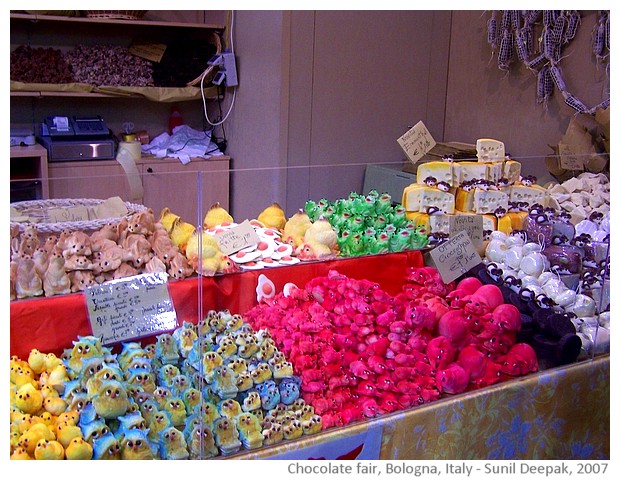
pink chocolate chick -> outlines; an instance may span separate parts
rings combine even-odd
[[[501,304],[494,309],[492,313],[492,322],[496,323],[501,330],[517,332],[521,329],[521,316],[520,312],[516,306],[512,304]]]
[[[486,364],[488,360],[484,352],[478,349],[472,345],[468,345],[461,350],[458,355],[457,362],[460,365],[469,373],[470,381],[474,383],[484,376],[486,369]]]
[[[518,343],[513,345],[500,363],[500,371],[505,374],[513,376],[525,375],[538,370],[538,362],[536,354],[534,350],[529,344],[523,343]]]
[[[438,336],[429,342],[426,351],[427,355],[432,366],[438,369],[448,368],[446,367],[455,360],[457,351],[455,346],[449,338],[442,336]]]
[[[451,340],[455,346],[459,346],[468,339],[469,330],[466,315],[462,310],[450,310],[441,317],[438,324],[438,334]]]
[[[467,294],[472,294],[480,288],[483,284],[478,278],[474,277],[467,277],[458,282],[455,289],[463,290],[467,292]]]
[[[441,392],[449,394],[457,394],[465,391],[469,383],[469,375],[467,371],[457,363],[452,363],[447,367],[437,371],[436,380],[437,387]]]
[[[410,305],[405,311],[405,316],[407,320],[411,322],[414,327],[425,328],[432,331],[435,327],[436,323],[436,316],[434,312],[426,306],[422,305]]]
[[[479,315],[483,315],[492,312],[495,308],[503,303],[503,294],[497,285],[487,284],[482,286],[473,294],[463,299],[466,302],[463,308],[468,313]]]

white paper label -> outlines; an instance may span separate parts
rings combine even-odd
[[[400,137],[397,141],[410,161],[414,164],[434,147],[436,143],[427,128],[421,120],[417,124]]]
[[[558,143],[558,152],[560,156],[560,166],[566,170],[579,171],[584,170],[584,159],[583,155],[581,155],[574,151],[574,147],[571,145],[562,143]]]
[[[483,243],[483,217],[480,215],[455,215],[449,217],[450,224],[449,225],[449,231],[450,237],[454,236],[457,232],[465,231],[472,242],[475,248],[480,248]]]
[[[242,249],[260,243],[260,238],[248,220],[245,221],[234,227],[214,235],[215,239],[219,245],[222,252],[226,255],[230,255]]]
[[[49,221],[53,223],[71,222],[84,221],[89,221],[89,211],[87,207],[78,205],[70,207],[56,208],[48,210]]]
[[[138,275],[108,282],[88,288],[84,291],[93,335],[102,338],[102,343],[107,344],[136,339],[175,329],[177,325],[176,313],[168,292],[166,272]]]
[[[447,242],[440,245],[429,252],[431,258],[442,279],[446,283],[450,283],[483,261],[475,249],[465,229],[455,235]]]

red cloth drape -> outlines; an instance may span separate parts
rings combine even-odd
[[[290,282],[302,287],[313,278],[325,275],[331,270],[336,270],[340,273],[358,279],[366,279],[377,283],[387,292],[393,295],[399,292],[409,267],[424,266],[423,257],[420,251],[406,252],[328,261],[303,263],[295,265],[209,277],[195,278],[169,282],[168,288],[177,316],[178,326],[185,321],[197,323],[199,314],[198,301],[198,288],[200,283],[202,294],[202,315],[209,310],[229,309],[232,313],[244,313],[257,304],[255,288],[260,274],[266,275],[275,285],[277,292],[281,291],[285,283]],[[11,301],[10,336],[10,354],[25,359],[34,347],[45,353],[52,352],[59,355],[75,341],[78,335],[88,335],[92,334],[86,303],[82,293],[55,297]],[[154,342],[154,336],[140,340],[144,343]]]

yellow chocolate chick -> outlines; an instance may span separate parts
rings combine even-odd
[[[99,356],[101,352],[96,345],[89,341],[84,340],[73,341],[73,346],[71,350],[68,365],[71,370],[77,373],[81,371],[82,363],[82,358],[90,358],[95,356]]]
[[[129,401],[126,389],[122,383],[115,380],[110,380],[103,383],[97,394],[93,398],[92,403],[98,415],[105,419],[114,419],[125,414],[129,407]]]
[[[53,415],[49,412],[45,411],[40,414],[39,417],[41,420],[41,422],[45,424],[50,430],[51,431],[55,433],[56,432],[57,424],[57,416]]]
[[[205,401],[197,408],[197,412],[199,416],[201,416],[204,425],[211,426],[221,415],[216,405],[209,401]]]
[[[257,448],[263,445],[264,437],[262,433],[260,422],[254,414],[247,412],[238,415],[236,418],[236,425],[239,432],[240,438],[245,447],[249,449]]]
[[[80,415],[78,411],[72,410],[68,410],[58,415],[57,420],[58,424],[64,423],[68,423],[73,425],[77,425],[79,421]]]
[[[170,233],[170,238],[173,244],[178,248],[181,253],[185,254],[188,241],[192,235],[196,231],[196,227],[189,223],[179,219],[174,222],[172,229]]]
[[[56,389],[53,386],[49,385],[43,385],[40,390],[44,400],[49,397],[59,397],[60,395]]]
[[[266,208],[258,215],[257,220],[267,227],[271,227],[275,228],[279,230],[283,230],[285,225],[287,221],[285,214],[281,206],[277,202],[273,202],[270,206]]]
[[[238,374],[235,381],[238,392],[244,392],[248,390],[253,387],[254,381],[252,375],[249,371],[245,371]]]
[[[190,437],[188,446],[190,455],[190,459],[200,459],[215,457],[219,452],[215,444],[215,441],[213,433],[210,427],[206,425],[198,425],[200,424],[194,426]]]
[[[148,438],[155,442],[159,441],[159,433],[172,425],[168,411],[160,411],[155,413],[149,423],[149,427]]]
[[[17,426],[17,431],[21,434],[25,433],[28,430],[36,423],[43,423],[42,418],[23,413],[22,414],[20,410],[20,414],[12,417],[12,425]]]
[[[43,402],[43,406],[45,410],[53,415],[57,416],[66,411],[68,406],[65,400],[59,397],[47,397]]]
[[[60,365],[63,365],[62,359],[58,358],[54,353],[49,353],[45,355],[45,366],[44,370],[47,371],[51,371],[55,368]]]
[[[303,434],[303,430],[301,422],[299,420],[293,419],[283,425],[283,432],[284,438],[288,440],[295,439],[299,438]]]
[[[26,450],[25,449],[21,447],[17,447],[13,452],[10,457],[11,460],[34,460],[34,458],[28,454]]]
[[[219,245],[214,236],[208,233],[195,231],[188,239],[186,246],[186,250],[185,254],[189,264],[193,269],[205,276],[214,276],[219,270],[222,259],[223,253]]]
[[[27,362],[32,369],[36,374],[41,374],[45,370],[46,364],[46,355],[35,348],[30,351]]]
[[[66,368],[64,364],[58,364],[50,371],[44,384],[51,386],[57,390],[60,394],[64,393],[65,385],[70,379]],[[41,378],[44,376],[42,374]]]
[[[72,425],[68,423],[58,424],[56,428],[56,438],[63,446],[66,449],[74,438],[83,438],[83,434],[79,426],[75,425]]]
[[[67,460],[88,460],[92,459],[93,455],[93,447],[81,437],[74,437],[65,449],[65,456]]]
[[[181,426],[184,424],[187,417],[187,412],[184,404],[181,398],[177,397],[171,397],[165,404],[163,408],[169,415],[172,426]]]
[[[272,422],[269,427],[263,430],[262,433],[264,437],[264,445],[271,445],[284,441],[284,436],[282,426],[281,424],[276,422]]]
[[[274,365],[274,370],[273,377],[276,379],[281,379],[293,376],[294,373],[292,363],[287,361],[285,361],[278,364]]]
[[[18,430],[17,426],[12,424],[10,427],[10,447],[11,451],[12,451],[19,446],[19,440],[22,434]]]
[[[43,403],[43,398],[40,390],[35,389],[32,384],[26,382],[17,392],[15,398],[15,406],[24,413],[35,415],[41,410]]]
[[[19,389],[26,384],[31,384],[33,387],[38,389],[38,382],[34,379],[34,374],[30,368],[26,370],[19,368],[16,372],[14,376],[14,383],[17,389]]]
[[[172,212],[170,210],[168,207],[164,207],[160,213],[159,222],[169,235],[170,234],[174,225],[175,221],[180,220],[180,217]]]
[[[234,222],[233,218],[225,208],[224,209],[218,201],[210,207],[205,216],[203,222],[203,228],[206,229],[212,228],[224,224],[232,223]]]
[[[183,432],[174,427],[169,427],[160,433],[161,457],[166,460],[180,460],[189,458],[189,452],[187,448],[187,444],[183,434]]]
[[[18,442],[18,446],[23,448],[27,451],[29,455],[33,456],[35,448],[40,440],[55,440],[55,435],[44,423],[36,423],[21,435]]]
[[[49,440],[41,439],[37,444],[34,451],[34,456],[36,460],[64,460],[64,448],[58,441],[54,440]]]
[[[242,444],[239,439],[239,433],[233,420],[225,417],[221,417],[214,422],[213,431],[216,444],[221,450],[224,453],[233,453],[239,450]]]
[[[143,460],[154,459],[154,454],[151,445],[143,431],[139,430],[129,430],[120,443],[121,453],[121,458],[124,460]]]
[[[319,415],[313,414],[310,419],[301,421],[302,428],[304,435],[309,435],[319,433],[322,429],[322,419]]]
[[[235,417],[243,412],[240,403],[234,399],[230,398],[221,401],[218,406],[219,406],[219,410],[221,415],[226,417],[230,419],[235,419]]]
[[[223,359],[220,354],[214,351],[208,351],[204,353],[202,361],[203,370],[203,374],[209,382],[212,378],[216,367],[217,367],[223,364]]]
[[[268,364],[264,362],[260,362],[251,372],[252,378],[255,384],[259,384],[264,382],[272,378],[273,374]]]

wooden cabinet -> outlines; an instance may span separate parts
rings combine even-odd
[[[10,147],[10,181],[11,201],[32,200],[43,198],[48,198],[49,194],[48,183],[48,173],[47,150],[39,144],[28,146],[16,146]]]
[[[185,165],[175,158],[166,158],[144,157],[136,162],[144,196],[133,198],[129,180],[122,166],[114,160],[107,160],[72,162],[58,162],[49,164],[49,190],[51,198],[99,198],[104,199],[114,196],[119,196],[125,201],[140,203],[152,209],[157,217],[163,207],[167,207],[186,221],[196,224],[199,210],[199,198],[203,216],[211,205],[218,201],[225,208],[229,209],[229,178],[230,156],[215,156],[208,159],[195,158]]]

